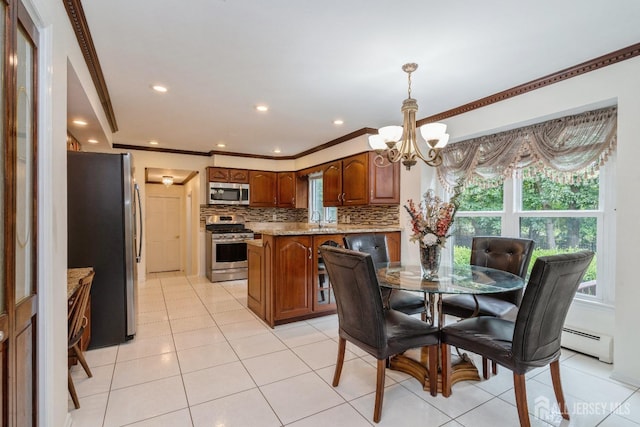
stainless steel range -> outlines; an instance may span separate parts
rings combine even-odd
[[[206,274],[211,282],[234,280],[247,278],[248,269],[247,256],[247,241],[254,238],[253,231],[245,228],[244,217],[237,215],[216,215],[206,218]]]

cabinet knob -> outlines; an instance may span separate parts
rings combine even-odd
[[[311,261],[312,258],[312,250],[310,246],[308,249],[309,256],[308,254],[308,256]]]

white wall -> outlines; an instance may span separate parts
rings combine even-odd
[[[637,196],[637,188],[640,183],[640,169],[638,165],[640,154],[640,87],[638,80],[640,73],[640,57],[632,59],[513,98],[445,120],[448,125],[452,140],[461,140],[481,134],[490,134],[503,129],[516,127],[524,123],[542,120],[551,116],[563,115],[597,106],[618,103],[618,142],[616,168],[616,181],[617,205],[615,211],[616,219],[615,254],[609,254],[615,264],[615,311],[590,304],[573,303],[569,319],[592,331],[608,333],[614,336],[614,378],[640,386],[640,365],[636,358],[640,351],[640,336],[635,329],[640,320],[640,312],[637,308],[640,298],[636,265],[639,253],[640,229],[637,218],[640,207],[640,200]],[[403,174],[402,195],[414,194],[428,186],[429,174]]]

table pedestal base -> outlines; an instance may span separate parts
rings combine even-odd
[[[390,369],[400,371],[412,376],[422,384],[423,390],[430,391],[429,380],[430,374],[427,368],[428,357],[426,351],[422,351],[420,362],[404,354],[396,355],[390,359]],[[466,380],[480,381],[480,376],[476,367],[468,358],[463,356],[452,362],[451,369],[451,383],[452,385],[460,381],[468,381]],[[438,388],[437,392],[442,394],[442,383],[441,372],[438,372]]]

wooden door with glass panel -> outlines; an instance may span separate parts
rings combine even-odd
[[[0,234],[3,241],[0,295],[0,374],[2,400],[1,421],[2,426],[37,426],[37,331],[36,327],[37,311],[37,197],[37,113],[37,48],[38,32],[22,4],[14,0],[2,2],[4,16],[0,20],[4,51],[0,66],[3,82],[0,86],[3,146],[1,159],[4,166],[1,201],[5,217]]]

